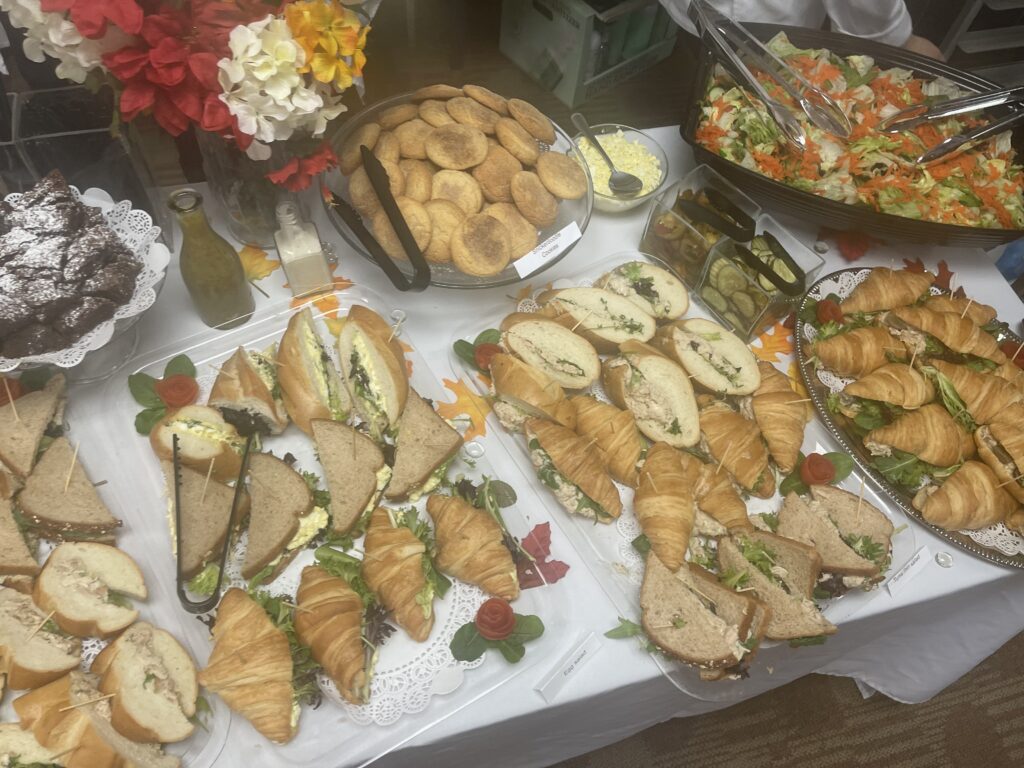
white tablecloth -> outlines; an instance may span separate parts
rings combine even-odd
[[[413,740],[404,749],[382,759],[381,766],[422,766],[439,760],[451,765],[543,766],[607,745],[671,717],[701,714],[726,705],[691,699],[663,678],[653,661],[631,641],[607,640],[600,635],[616,623],[616,610],[567,541],[554,526],[554,555],[572,566],[567,578],[550,588],[574,605],[572,623],[562,623],[557,616],[543,617],[550,631],[582,637],[592,631],[601,639],[601,648],[549,705],[534,689],[540,676],[556,664],[557,658],[540,666],[537,672],[522,675]],[[883,592],[824,645],[789,651],[784,663],[757,681],[761,692],[815,671],[848,676],[903,702],[925,701],[956,680],[1024,628],[1024,573],[986,563],[950,546],[922,528],[915,529],[917,545],[954,556],[950,569],[931,562],[894,598]],[[454,329],[470,327],[482,306],[507,305],[516,286],[482,291],[431,289],[419,294],[398,294],[374,265],[351,252],[324,217],[317,201],[315,218],[322,236],[335,244],[342,262],[338,273],[381,294],[408,313],[410,338],[438,376],[452,377],[448,354]],[[1022,318],[1022,305],[992,264],[992,258],[979,250],[906,246],[874,248],[858,265],[888,265],[892,260],[919,257],[933,270],[938,259],[946,259],[971,294],[998,308],[1001,317],[1015,326]],[[595,212],[584,238],[563,262],[532,281],[536,287],[556,278],[582,272],[591,261],[637,246],[648,210],[646,206],[635,212],[614,216]],[[192,310],[174,262],[157,306],[141,320],[139,352],[203,330]],[[673,126],[652,131],[670,159],[669,179],[678,179],[693,166],[692,155]],[[785,220],[809,246],[817,239],[814,224]],[[286,296],[279,274],[259,284],[277,301]],[[357,745],[339,746],[338,766],[357,760]],[[833,247],[823,273],[847,266]],[[236,764],[230,741],[217,766]],[[234,738],[252,738],[249,728],[231,728]],[[211,200],[206,206],[216,224],[218,214]],[[257,294],[257,309],[271,301]],[[551,519],[561,512],[552,506]]]

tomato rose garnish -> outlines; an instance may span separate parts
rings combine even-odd
[[[831,299],[823,299],[817,303],[816,310],[816,316],[819,323],[824,324],[831,321],[841,324],[844,319],[843,314],[837,302]]]
[[[156,394],[168,408],[180,408],[195,402],[199,394],[199,386],[195,379],[183,374],[177,374],[156,381],[154,387]]]
[[[811,453],[806,456],[800,468],[800,479],[807,486],[828,484],[835,478],[836,472],[834,465],[824,456],[818,453]]]
[[[24,389],[19,379],[7,377],[0,377],[4,380],[0,384],[0,406],[8,404],[11,400],[15,400],[21,397],[24,393]]]
[[[515,628],[516,622],[516,616],[509,602],[499,598],[489,598],[480,607],[475,618],[475,626],[480,635],[488,640],[497,641],[503,640],[509,637]]]
[[[474,357],[477,367],[484,371],[489,371],[493,356],[504,351],[499,345],[492,343],[483,343],[476,346],[474,350]]]

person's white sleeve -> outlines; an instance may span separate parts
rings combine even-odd
[[[846,34],[896,46],[903,46],[912,33],[912,22],[904,0],[823,0],[823,4],[835,30]]]

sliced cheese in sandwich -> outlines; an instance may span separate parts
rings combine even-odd
[[[392,477],[384,493],[384,497],[392,501],[415,500],[434,490],[444,478],[448,466],[463,443],[461,435],[435,412],[434,408],[414,390],[410,390],[409,397],[400,422]]]
[[[656,265],[641,261],[633,261],[622,264],[600,278],[594,285],[625,297],[646,312],[659,320],[674,320],[685,314],[689,307],[689,297],[685,285],[669,271]]]
[[[377,499],[390,480],[392,472],[377,444],[365,435],[352,427],[341,423],[323,420],[313,420],[311,424],[320,462],[323,467],[330,496],[331,531],[341,536],[359,527],[359,523],[366,520],[376,505]]]
[[[81,643],[76,639],[55,631],[52,625],[47,624],[48,612],[41,609],[35,604],[30,596],[5,587],[0,587],[0,676],[6,676],[7,687],[17,690],[38,687],[58,678],[80,665]]]
[[[631,340],[646,342],[655,334],[656,326],[654,317],[625,297],[600,288],[577,287],[545,291],[536,298],[541,307],[541,314],[548,316],[590,341],[599,352],[615,352],[621,343]]]
[[[821,502],[813,500],[808,501],[791,491],[786,497],[779,513],[777,533],[781,536],[796,540],[814,547],[822,559],[823,572],[847,576],[874,577],[879,573],[878,565],[856,553],[843,539],[839,530],[827,514]]]
[[[723,327],[708,320],[697,318],[681,321],[665,326],[659,330],[655,344],[661,351],[676,361],[699,383],[711,391],[731,395],[745,395],[753,393],[760,385],[761,378],[756,359],[749,348],[743,341]]]
[[[377,439],[396,429],[406,404],[409,389],[404,354],[391,326],[372,310],[357,304],[350,311],[337,341],[342,377],[360,416],[369,424],[371,433]]]
[[[36,561],[14,517],[13,509],[11,501],[7,499],[0,499],[0,575],[4,576],[17,575],[35,576],[39,571],[39,565]]]
[[[295,543],[295,538],[300,531],[300,522],[314,511],[313,500],[310,490],[302,476],[283,461],[270,454],[260,453],[249,457],[249,474],[250,518],[245,556],[241,571],[243,578],[251,579],[266,568],[273,567],[272,575],[276,575],[305,542]],[[325,525],[327,515],[325,511],[322,518]]]
[[[247,433],[250,427],[255,426],[258,433],[280,434],[288,424],[288,415],[282,400],[277,371],[277,349],[276,344],[262,352],[248,351],[241,347],[221,366],[208,399],[208,405],[220,410],[226,421]]]
[[[585,389],[596,381],[600,374],[600,360],[596,351],[591,343],[554,320],[534,314],[515,313],[504,318],[501,324],[501,344],[508,352],[532,367],[541,371],[558,384],[567,389]]]
[[[30,392],[15,400],[0,406],[0,460],[16,477],[25,478],[30,472],[35,462],[40,444],[47,428],[58,412],[63,399],[66,381],[61,373],[51,378],[41,390]]]
[[[113,516],[101,499],[83,466],[83,455],[75,450],[65,437],[56,438],[36,464],[17,500],[21,513],[30,526],[46,536],[68,539],[88,538],[111,533],[121,525],[121,521]]]
[[[352,407],[351,397],[342,383],[335,365],[314,324],[311,310],[307,307],[292,316],[281,340],[277,353],[278,377],[283,402],[288,414],[298,427],[307,434],[311,434],[310,420],[317,419],[347,420]]]

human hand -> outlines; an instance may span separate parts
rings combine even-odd
[[[911,34],[902,47],[912,52],[916,53],[943,61],[946,60],[939,48],[928,39],[915,35]]]

